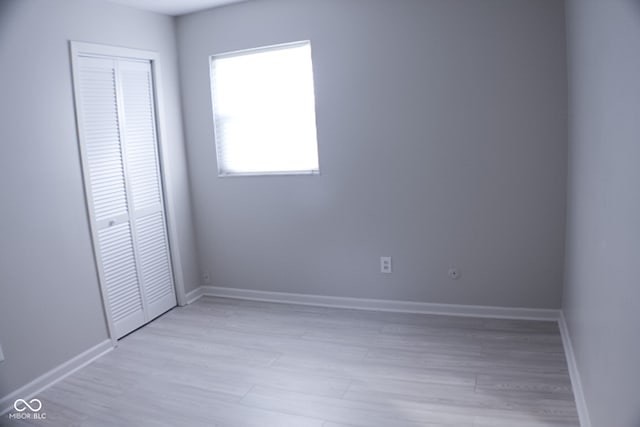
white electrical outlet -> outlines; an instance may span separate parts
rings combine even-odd
[[[208,271],[203,273],[203,280],[205,284],[210,284],[211,281],[210,274]]]
[[[0,345],[0,362],[4,361],[4,356],[2,351],[2,347]]]
[[[389,274],[392,273],[392,257],[388,256],[384,256],[380,257],[380,272],[385,274]]]
[[[460,276],[460,272],[458,268],[456,267],[451,267],[448,272],[449,277],[454,280],[457,280]]]

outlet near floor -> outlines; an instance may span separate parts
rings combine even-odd
[[[380,272],[385,274],[389,274],[392,273],[392,257],[388,256],[384,256],[380,257]]]

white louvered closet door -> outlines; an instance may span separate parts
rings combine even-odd
[[[107,58],[80,56],[77,61],[76,78],[83,158],[86,180],[86,188],[94,230],[97,260],[106,301],[105,305],[110,314],[116,337],[120,338],[176,305],[176,301],[170,262],[158,161],[151,68],[149,62]]]

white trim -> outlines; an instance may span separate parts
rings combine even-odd
[[[169,161],[171,157],[167,140],[165,105],[162,87],[163,81],[161,75],[161,63],[158,54],[151,61],[154,93],[157,143],[159,148],[158,159],[160,170],[160,176],[163,188],[163,195],[165,211],[165,219],[166,223],[174,284],[176,292],[177,303],[180,307],[186,305],[186,298],[183,265],[180,253],[179,238],[176,209],[176,203],[173,174],[173,163]]]
[[[280,303],[288,303],[317,306],[366,310],[414,313],[435,314],[474,317],[533,320],[558,321],[561,310],[467,305],[445,304],[391,300],[354,298],[262,291],[211,286],[202,286],[198,297],[203,296],[211,296]],[[197,290],[190,292],[195,296]]]
[[[40,376],[22,387],[7,395],[0,398],[0,417],[11,410],[13,404],[16,399],[23,399],[28,400],[87,365],[114,349],[111,339],[107,339]]]
[[[201,287],[197,287],[197,288],[191,291],[186,294],[186,305],[191,304],[195,302],[203,296],[203,288]]]
[[[558,321],[561,336],[567,362],[575,401],[581,427],[591,427],[590,419],[579,372],[575,356],[567,323],[563,311],[561,311]]]

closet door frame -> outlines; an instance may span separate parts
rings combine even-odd
[[[94,260],[98,274],[104,313],[110,338],[114,347],[118,343],[106,289],[106,282],[98,248],[98,230],[91,200],[91,187],[85,146],[84,125],[81,112],[80,75],[78,60],[79,56],[105,57],[110,59],[119,58],[150,61],[153,83],[153,92],[158,158],[167,232],[170,259],[173,275],[175,291],[178,305],[183,307],[187,303],[184,284],[183,272],[178,243],[175,202],[172,189],[171,168],[168,146],[164,138],[165,132],[164,105],[162,96],[160,62],[159,56],[156,52],[143,50],[74,41],[70,41],[70,50],[77,130],[87,210],[88,220],[90,225]]]

